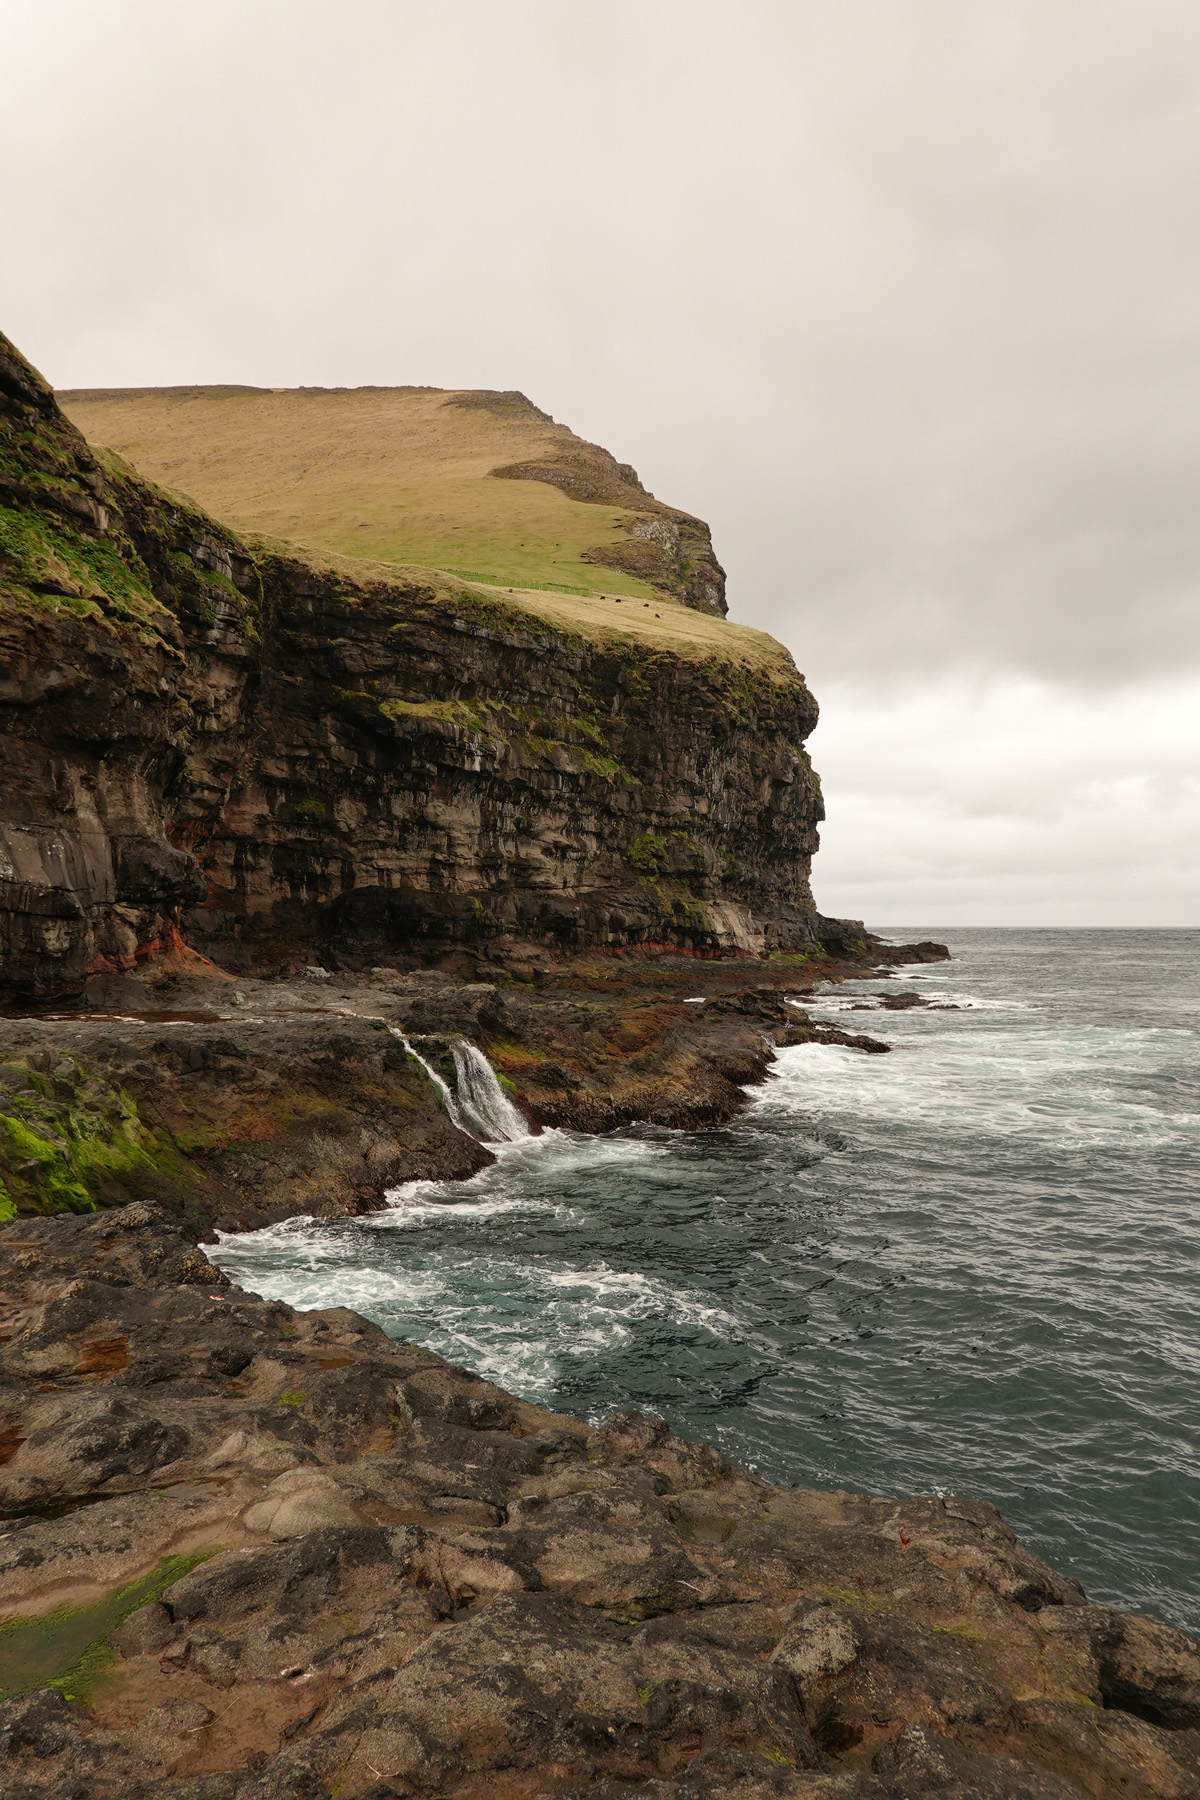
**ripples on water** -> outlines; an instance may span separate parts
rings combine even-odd
[[[654,1411],[777,1481],[897,1493],[965,1491],[992,1499],[1023,1538],[1100,1600],[1149,1609],[1194,1628],[1200,1623],[1200,1214],[1196,1183],[1200,1128],[1200,932],[934,932],[950,942],[955,962],[903,972],[901,984],[959,1008],[852,1016],[895,1047],[888,1058],[811,1045],[785,1050],[747,1112],[731,1126],[687,1134],[645,1128],[598,1140],[560,1132],[502,1147],[498,1164],[466,1184],[410,1184],[388,1212],[362,1220],[289,1223],[225,1241],[214,1259],[248,1288],[305,1307],[345,1304],[537,1401],[594,1418],[624,1405]],[[877,979],[841,988],[820,1006],[830,1018],[881,985]]]

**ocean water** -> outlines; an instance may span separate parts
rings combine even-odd
[[[966,1492],[993,1500],[1028,1544],[1102,1600],[1200,1627],[1200,931],[949,930],[922,926],[889,935],[947,940],[955,960],[844,986],[817,999],[812,1010],[833,1019],[885,989],[917,989],[932,1005],[907,1012],[853,1012],[844,1021],[892,1043],[888,1057],[814,1045],[786,1049],[737,1122],[692,1134],[643,1127],[602,1139],[557,1132],[500,1146],[497,1164],[467,1183],[408,1185],[379,1216],[335,1222],[300,1220],[223,1241],[213,1258],[243,1286],[304,1308],[343,1303],[532,1399],[595,1419],[626,1405],[654,1412],[775,1481],[893,1494]]]

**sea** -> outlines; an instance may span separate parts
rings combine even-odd
[[[561,1130],[527,1137],[496,1104],[494,1164],[468,1182],[407,1184],[378,1215],[338,1221],[295,1220],[223,1240],[209,1254],[241,1286],[305,1309],[343,1304],[536,1402],[598,1421],[624,1407],[650,1412],[776,1482],[898,1495],[966,1494],[991,1500],[1031,1548],[1082,1583],[1090,1598],[1200,1629],[1200,931],[956,929],[916,926],[883,933],[896,942],[932,937],[949,944],[953,960],[825,988],[806,1003],[812,1014],[888,1041],[888,1056],[816,1044],[784,1049],[733,1123],[695,1132],[636,1127],[598,1138]],[[879,1010],[877,995],[914,990],[929,1004],[903,1011]],[[487,1129],[477,1087],[472,1123]],[[702,963],[691,1000],[703,1001]]]

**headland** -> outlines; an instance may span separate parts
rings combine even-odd
[[[634,471],[511,394],[174,389],[62,396],[0,342],[0,704],[4,765],[0,850],[0,1256],[4,1313],[0,1323],[0,1759],[7,1793],[45,1800],[615,1799],[880,1800],[929,1794],[1043,1800],[1200,1795],[1200,1649],[1166,1624],[1096,1606],[1019,1544],[992,1508],[974,1499],[893,1500],[775,1487],[635,1413],[590,1422],[540,1410],[343,1309],[303,1312],[234,1289],[198,1246],[213,1230],[362,1212],[414,1176],[469,1176],[492,1154],[445,1100],[460,1057],[481,1055],[530,1127],[696,1126],[732,1117],[781,1044],[828,1041],[871,1055],[886,1044],[812,1020],[804,1000],[818,984],[946,954],[939,945],[889,946],[816,909],[808,879],[823,803],[804,745],[817,709],[786,650],[725,618],[724,580],[703,523],[648,496]]]

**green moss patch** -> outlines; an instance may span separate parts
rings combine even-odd
[[[68,1699],[87,1701],[101,1683],[115,1654],[106,1641],[110,1634],[138,1608],[160,1598],[167,1588],[216,1551],[210,1550],[187,1557],[167,1557],[150,1574],[85,1607],[67,1608],[36,1618],[16,1618],[0,1627],[0,1699],[47,1687],[57,1687]]]
[[[199,1179],[168,1132],[149,1129],[139,1117],[137,1106],[129,1096],[92,1077],[75,1061],[67,1058],[51,1078],[21,1062],[0,1063],[0,1217],[65,1212],[88,1213],[103,1205],[122,1205],[136,1199],[162,1199],[164,1183],[176,1200],[188,1197]]]
[[[656,874],[668,857],[668,846],[665,838],[659,834],[644,832],[633,839],[626,852],[626,858],[635,868],[646,874]]]
[[[430,701],[422,702],[394,699],[381,702],[378,709],[386,717],[393,720],[411,716],[426,719],[436,719],[469,726],[482,724],[478,707],[463,701]]]
[[[77,1175],[65,1141],[52,1142],[35,1130],[22,1118],[0,1115],[9,1140],[9,1155],[15,1162],[8,1176],[18,1191],[36,1202],[28,1209],[40,1212],[86,1212],[94,1210],[94,1202]]]
[[[92,538],[50,512],[27,506],[0,504],[0,594],[32,611],[61,612],[133,627],[146,639],[155,639],[168,614],[152,593],[149,573],[126,538]]]

